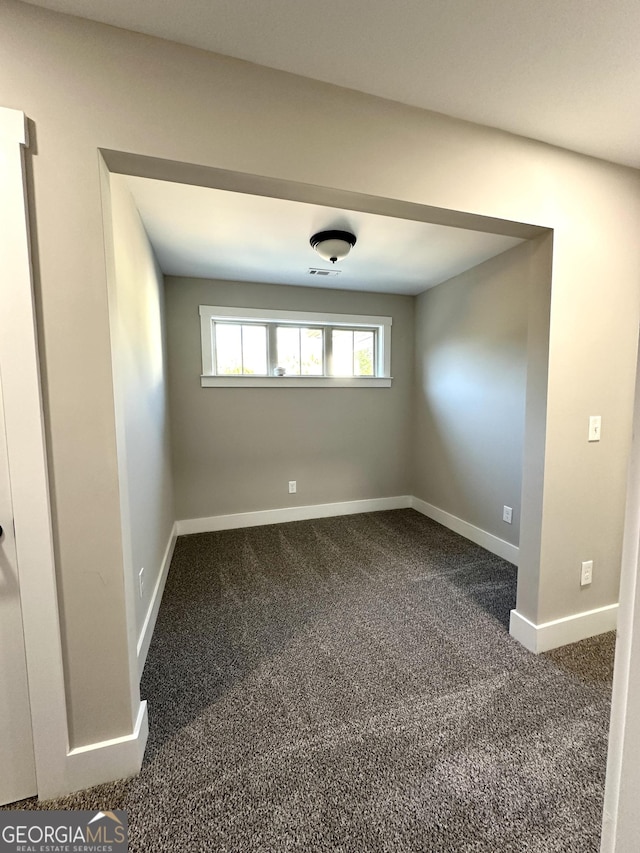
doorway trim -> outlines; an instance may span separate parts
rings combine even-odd
[[[24,112],[0,107],[0,255],[3,259],[3,305],[0,314],[0,369],[2,376],[6,433],[11,486],[30,701],[38,795],[41,799],[53,796],[65,788],[68,743],[67,716],[52,530],[48,470],[43,415],[25,177],[25,152],[28,147],[28,126]]]

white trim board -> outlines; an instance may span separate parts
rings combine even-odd
[[[70,793],[88,788],[117,779],[129,778],[138,774],[141,767],[148,736],[148,714],[146,701],[140,701],[136,722],[132,733],[121,737],[90,744],[70,750],[67,757],[66,791]]]
[[[467,539],[479,545],[494,554],[518,567],[519,560],[519,548],[482,529],[416,497],[412,497],[410,506],[417,511],[457,533]]]
[[[407,495],[390,497],[292,507],[191,519],[177,520],[176,525],[178,535],[212,532],[247,527],[284,523],[294,521],[405,508],[411,508],[412,497]]]
[[[190,519],[184,519],[176,521],[177,535],[211,532],[326,517],[405,508],[412,508],[513,564],[518,566],[519,548],[453,515],[411,495],[291,507]]]
[[[174,522],[158,576],[149,605],[137,642],[138,673],[140,679],[142,676],[147,656],[154,630],[167,578],[177,539],[177,524]]]
[[[537,625],[530,621],[515,609],[511,611],[510,626],[510,634],[526,648],[536,654],[586,639],[616,629],[618,613],[618,603],[569,616]]]
[[[64,793],[68,744],[67,715],[50,506],[47,451],[45,438],[32,276],[27,196],[25,189],[25,150],[29,145],[26,117],[22,111],[0,107],[0,253],[3,277],[3,309],[0,313],[0,363],[16,544],[30,701],[38,795]]]
[[[603,809],[601,853],[621,853],[637,850],[638,830],[638,793],[640,789],[640,763],[636,746],[640,741],[640,597],[640,358],[636,375],[633,426],[633,438],[628,476],[619,599],[620,603],[612,693],[608,759]]]
[[[323,376],[255,376],[249,375],[225,376],[221,375],[217,376],[201,375],[201,388],[240,388],[245,387],[280,388],[387,388],[392,386],[393,377],[345,377]]]

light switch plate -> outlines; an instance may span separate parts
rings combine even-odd
[[[601,416],[589,416],[589,442],[596,442],[600,441],[601,435]]]

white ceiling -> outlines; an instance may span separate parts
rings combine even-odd
[[[640,167],[640,0],[386,0],[303,0],[96,0],[30,0],[37,5],[161,37],[495,127],[621,163]]]
[[[520,239],[361,212],[347,211],[287,200],[128,176],[124,179],[133,196],[163,272],[170,275],[412,294],[417,294],[520,243]],[[357,243],[346,259],[334,266],[324,260],[310,247],[309,239],[315,232],[332,228],[349,229],[357,236]],[[309,268],[341,270],[336,277],[321,277],[309,274]]]

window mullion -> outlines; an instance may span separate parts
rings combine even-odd
[[[268,371],[269,375],[275,375],[275,369],[278,365],[277,360],[278,355],[277,350],[277,324],[273,323],[267,324],[267,344],[268,366]]]
[[[324,375],[328,376],[333,375],[333,368],[332,337],[333,327],[329,326],[323,326],[323,346],[324,350],[323,354],[324,362],[323,367]]]

